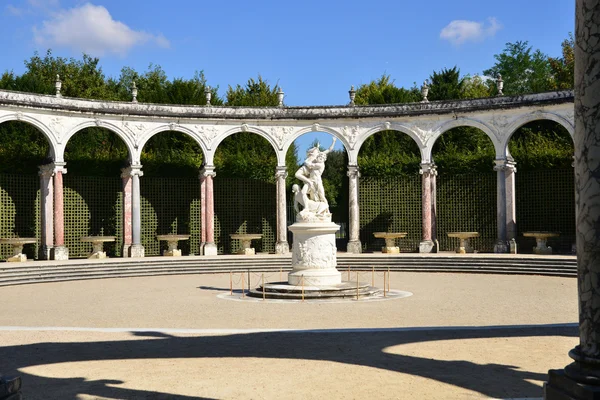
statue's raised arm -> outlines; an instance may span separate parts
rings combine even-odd
[[[333,138],[332,143],[328,149],[320,153],[328,154],[332,151],[337,140],[337,139],[334,135]]]

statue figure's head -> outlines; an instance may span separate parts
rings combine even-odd
[[[306,153],[308,158],[309,157],[316,156],[319,151],[320,151],[318,145],[315,147],[309,148]]]

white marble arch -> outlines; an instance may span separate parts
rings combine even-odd
[[[285,166],[285,156],[293,142],[297,139],[303,135],[308,133],[315,132],[328,133],[337,138],[343,145],[347,153],[349,153],[349,148],[350,146],[346,138],[342,133],[335,129],[326,126],[322,126],[318,123],[310,126],[305,126],[295,130],[289,136],[286,140],[286,142],[282,145],[282,149],[281,153],[284,157],[282,161],[277,164],[281,166]],[[304,156],[305,155],[299,154],[299,156],[301,162]],[[325,147],[329,146],[329,143],[322,143]],[[353,160],[348,160],[351,165],[353,164]]]
[[[368,138],[380,132],[391,130],[406,134],[411,137],[418,147],[420,152],[421,158],[425,159],[426,155],[424,151],[427,147],[423,141],[426,137],[417,133],[419,131],[424,132],[417,126],[410,126],[400,122],[384,122],[377,125],[363,133],[359,141],[357,141],[356,148],[356,156],[357,158],[362,146]],[[350,162],[351,165],[357,165],[358,163],[354,164]]]
[[[502,153],[508,155],[509,155],[508,145],[510,140],[516,131],[528,123],[535,121],[546,120],[551,120],[564,127],[567,131],[572,139],[574,138],[574,133],[575,129],[574,124],[573,115],[568,113],[564,116],[557,113],[541,111],[537,110],[530,113],[522,115],[507,127],[508,135],[504,136],[501,145]]]
[[[146,143],[153,137],[158,134],[165,132],[180,132],[192,138],[199,146],[205,160],[206,159],[208,151],[205,144],[196,131],[193,130],[188,127],[175,124],[164,124],[155,127],[148,131],[141,134],[139,140],[132,153],[134,155],[131,161],[135,165],[141,165],[141,154]]]
[[[211,143],[211,151],[207,151],[206,164],[213,165],[214,161],[214,156],[216,153],[218,146],[228,137],[238,133],[244,133],[246,132],[258,135],[266,140],[271,146],[277,158],[277,165],[285,165],[285,153],[279,150],[279,146],[275,141],[274,137],[262,128],[246,125],[248,124],[243,124],[240,126],[228,129],[219,134]]]
[[[57,145],[57,152],[55,160],[57,162],[64,162],[64,152],[69,141],[74,135],[87,128],[93,127],[97,127],[106,129],[117,135],[122,140],[126,146],[128,151],[128,162],[133,163],[135,151],[134,145],[130,140],[129,136],[121,129],[116,125],[109,121],[94,120],[92,121],[84,121],[73,127],[62,137],[60,142]]]
[[[24,114],[20,112],[18,113],[6,113],[4,116],[0,110],[0,124],[5,122],[16,121],[28,123],[34,127],[45,137],[48,142],[49,148],[48,152],[49,152],[48,156],[56,160],[56,146],[57,140],[52,131],[43,123],[33,116]]]

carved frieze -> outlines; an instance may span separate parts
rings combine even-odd
[[[358,124],[357,125],[349,126],[345,126],[342,128],[342,132],[344,136],[349,144],[351,149],[354,149],[355,144],[360,131],[360,128]]]

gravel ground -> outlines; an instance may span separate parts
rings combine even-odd
[[[337,398],[430,399],[539,398],[548,368],[562,368],[570,362],[567,353],[577,342],[577,310],[576,279],[568,278],[499,275],[391,273],[391,288],[414,293],[408,298],[372,302],[294,303],[225,300],[216,296],[229,291],[230,275],[196,275],[98,280],[28,285],[0,288],[3,302],[0,326],[26,328],[0,328],[0,372],[22,374],[25,399],[179,399],[220,398],[287,399]],[[241,287],[241,275],[233,276],[234,288]],[[279,273],[266,276],[267,281],[279,281]],[[383,286],[383,276],[378,273],[375,286]],[[370,282],[372,276],[367,271],[359,279]],[[256,285],[262,276],[252,273],[251,280]],[[59,330],[42,329],[57,326]]]

